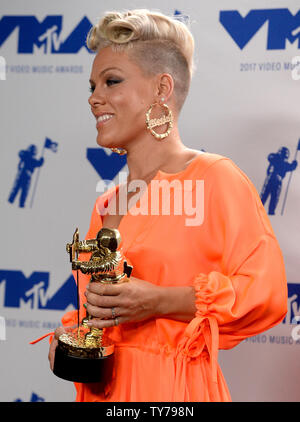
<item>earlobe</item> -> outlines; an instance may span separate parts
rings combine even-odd
[[[164,74],[159,75],[157,94],[157,103],[159,98],[161,99],[163,96],[164,100],[166,103],[171,96],[173,92],[174,88],[174,82],[173,77],[169,74],[166,73]]]

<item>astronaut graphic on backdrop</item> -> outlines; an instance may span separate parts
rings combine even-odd
[[[11,203],[13,203],[19,191],[20,191],[20,200],[19,205],[21,208],[25,207],[26,200],[29,190],[31,182],[31,179],[35,169],[42,166],[44,163],[44,158],[36,159],[37,149],[35,145],[31,145],[25,150],[21,150],[19,153],[20,160],[18,166],[18,170],[13,187],[10,194],[8,201]]]
[[[265,179],[263,187],[260,195],[262,203],[265,204],[269,196],[270,198],[268,212],[269,215],[275,215],[276,207],[278,203],[282,187],[282,182],[287,172],[291,172],[295,170],[298,164],[296,159],[289,163],[288,160],[290,153],[289,149],[286,147],[281,147],[276,153],[272,153],[268,155],[269,165],[267,169],[267,175]]]

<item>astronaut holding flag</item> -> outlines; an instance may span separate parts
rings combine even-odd
[[[51,151],[56,153],[58,148],[58,143],[56,142],[51,141],[48,137],[47,139],[46,137],[42,152],[41,158],[44,159],[44,153],[45,149],[50,149]],[[32,207],[35,194],[39,177],[40,168],[39,167],[34,187],[33,193],[32,195],[30,207]]]
[[[286,202],[287,196],[288,191],[292,175],[292,172],[290,172],[289,178],[287,186],[283,203],[281,213],[282,216],[283,214]],[[294,160],[291,164],[294,165],[294,171],[297,167],[298,163],[296,159],[297,157],[298,152],[300,149],[300,139],[299,139],[297,148],[295,153]]]
[[[14,184],[9,196],[8,202],[13,203],[20,192],[19,207],[24,209],[31,182],[32,176],[36,168],[40,168],[44,163],[44,158],[42,157],[39,159],[36,158],[37,151],[37,147],[32,144],[25,150],[21,150],[18,155],[20,159],[18,165],[17,174],[15,178]]]
[[[290,174],[286,190],[282,208],[281,215],[283,214],[292,173],[297,167],[297,154],[300,149],[300,138],[299,140],[294,159],[292,162],[287,162],[290,155],[290,150],[286,147],[282,147],[275,153],[271,153],[268,157],[269,165],[267,170],[267,174],[261,193],[261,199],[263,204],[265,204],[269,196],[270,196],[268,215],[275,215],[275,210],[279,201],[279,199],[282,187],[282,181],[288,171]]]

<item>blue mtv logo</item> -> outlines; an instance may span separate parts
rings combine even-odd
[[[290,324],[294,324],[300,321],[300,284],[296,283],[288,283],[288,301],[287,314],[283,321],[283,323]]]
[[[76,54],[83,48],[89,51],[85,44],[87,34],[93,25],[85,15],[67,37],[63,41],[61,38],[61,32],[63,28],[63,16],[59,15],[54,15],[46,16],[41,22],[34,15],[4,15],[0,21],[0,48],[15,30],[18,29],[18,42],[17,53],[32,54],[35,48],[39,49],[46,54]]]
[[[281,50],[286,48],[286,40],[290,43],[298,42],[298,48],[300,48],[300,10],[294,15],[286,8],[280,8],[276,9],[259,9],[249,11],[245,17],[241,16],[239,10],[221,11],[219,18],[220,22],[241,50],[243,49],[265,23],[268,22],[268,32],[266,46],[267,50]]]
[[[92,53],[86,46],[86,38],[88,33],[92,26],[91,22],[85,15],[71,31],[65,39],[60,38],[63,27],[63,15],[48,15],[43,20],[39,20],[35,15],[4,15],[0,20],[0,48],[17,28],[18,30],[18,43],[17,52],[21,54],[33,54],[35,49],[39,49],[45,54],[76,54],[83,48]],[[173,15],[177,18],[185,21],[189,18],[176,9]]]
[[[46,272],[34,272],[27,278],[22,271],[14,270],[0,270],[0,284],[5,282],[4,307],[22,308],[29,305],[31,309],[65,310],[71,304],[76,310],[77,306],[77,291],[73,276],[71,275],[57,292],[50,298],[48,293],[50,273]]]
[[[119,155],[116,153],[107,154],[107,152],[102,148],[88,148],[86,156],[88,160],[101,178],[101,179],[110,181],[114,179],[119,172],[126,164],[127,160],[125,155]]]

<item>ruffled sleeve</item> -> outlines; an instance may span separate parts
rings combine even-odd
[[[207,241],[207,259],[211,261],[211,272],[199,272],[194,281],[197,311],[194,318],[187,327],[179,347],[179,351],[190,358],[194,357],[206,349],[210,356],[213,381],[217,382],[217,357],[218,349],[230,349],[246,338],[262,332],[281,322],[287,313],[287,285],[283,257],[267,216],[255,188],[246,176],[228,158],[213,164],[204,177],[205,185],[205,219],[203,233]]]

